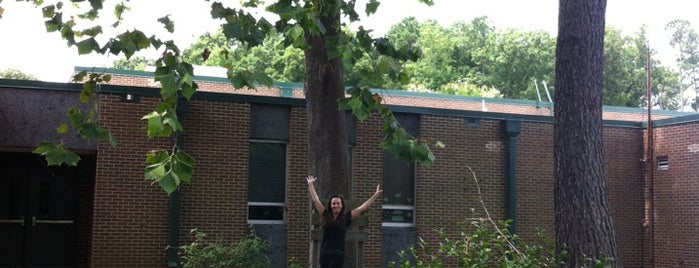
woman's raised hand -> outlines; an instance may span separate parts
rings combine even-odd
[[[309,185],[313,185],[313,184],[316,180],[318,178],[314,177],[316,176],[310,175],[308,176],[306,177],[308,178],[306,178]]]

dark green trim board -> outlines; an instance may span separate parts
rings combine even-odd
[[[0,88],[7,88],[28,89],[43,90],[64,91],[68,91],[81,92],[83,84],[71,83],[62,83],[48,82],[28,80],[2,79],[0,79]]]
[[[505,120],[504,125],[504,133],[507,139],[507,179],[507,185],[508,189],[507,196],[507,205],[508,217],[511,221],[509,227],[510,234],[516,234],[516,156],[516,138],[519,134],[521,129],[519,121]]]

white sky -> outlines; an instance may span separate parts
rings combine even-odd
[[[74,66],[110,67],[116,56],[78,55],[75,47],[69,48],[57,33],[46,33],[40,9],[36,9],[29,3],[10,0],[4,1],[0,0],[0,4],[5,10],[0,23],[0,70],[14,68],[36,76],[45,81],[68,82]],[[391,26],[407,16],[415,16],[418,20],[435,19],[446,27],[457,21],[469,21],[477,17],[486,16],[497,29],[515,28],[527,31],[544,30],[555,36],[557,30],[558,0],[434,0],[435,6],[429,7],[421,4],[416,0],[382,0],[378,12],[362,22],[366,29],[374,29],[375,36],[383,35]],[[184,49],[202,34],[215,28],[220,23],[211,19],[209,14],[211,2],[200,0],[173,1],[169,0],[130,0],[127,4],[134,8],[125,14],[125,21],[131,25],[122,26],[119,31],[136,28],[145,32],[149,36],[155,33],[163,40],[173,38],[180,49]],[[622,29],[624,35],[632,35],[643,23],[649,27],[651,47],[661,52],[662,60],[665,65],[671,64],[673,53],[668,44],[668,35],[663,28],[672,19],[687,19],[695,29],[699,29],[699,18],[696,14],[695,1],[689,0],[607,0],[607,25]],[[169,14],[175,23],[175,32],[178,36],[168,36],[156,19]],[[105,25],[110,25],[113,21],[111,7],[107,7],[103,15],[106,19]],[[104,31],[108,30],[109,26],[103,26]],[[152,50],[151,55],[158,55]],[[178,3],[173,8],[172,3]]]

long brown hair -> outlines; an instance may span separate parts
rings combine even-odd
[[[340,223],[344,222],[344,217],[346,206],[344,197],[340,195],[333,195],[328,199],[327,203],[326,208],[323,214],[323,224],[331,223],[332,224]],[[332,199],[334,199],[335,198],[339,198],[341,202],[342,206],[336,221],[333,221],[332,208]]]

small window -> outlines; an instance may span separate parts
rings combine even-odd
[[[657,159],[658,170],[668,170],[669,168],[669,160],[667,156],[658,156]]]

